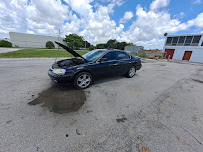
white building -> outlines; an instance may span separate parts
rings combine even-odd
[[[130,51],[132,53],[137,53],[141,50],[144,50],[144,47],[142,46],[138,46],[132,45],[134,46],[125,46],[124,51]]]
[[[193,62],[198,62],[203,63],[203,33],[199,34],[191,34],[185,35],[167,36],[166,39],[164,49],[163,51],[167,52],[166,58],[169,58],[175,60],[187,60]]]
[[[65,38],[60,38],[60,40],[58,38],[58,37],[49,36],[37,35],[31,34],[19,33],[13,32],[9,32],[10,37],[13,47],[17,46],[20,47],[24,47],[39,48],[43,48],[47,47],[45,46],[47,41],[52,41],[54,44],[56,49],[58,46],[53,42],[56,41],[61,41],[60,42],[64,43],[63,40]]]

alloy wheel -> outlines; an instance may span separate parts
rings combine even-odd
[[[77,85],[81,88],[86,88],[88,85],[89,87],[89,85],[91,82],[91,77],[87,74],[83,74],[79,76],[77,80]]]
[[[132,77],[135,75],[136,71],[135,72],[135,67],[131,67],[131,69],[129,71],[129,76]]]

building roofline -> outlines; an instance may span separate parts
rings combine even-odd
[[[188,34],[176,35],[169,35],[166,37],[172,37],[185,36],[190,36],[199,35],[203,35],[203,33],[195,33],[193,34]]]
[[[29,35],[40,36],[51,37],[56,38],[58,36],[53,36],[45,35],[33,34],[25,33],[15,32],[9,32],[9,34],[10,36],[10,33],[13,34],[11,33],[20,34]],[[64,37],[60,37],[63,38],[64,40]]]
[[[127,45],[124,47],[128,46],[135,47],[143,47],[143,46],[131,45]]]

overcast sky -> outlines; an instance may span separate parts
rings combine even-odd
[[[83,36],[85,39],[93,44],[104,43],[110,39],[116,39],[119,41],[133,42],[137,45],[142,45],[147,49],[163,48],[164,39],[163,34],[166,32],[172,35],[180,34],[203,33],[203,0],[126,0],[0,0],[0,38],[9,38],[9,31],[34,34],[57,36],[58,34],[58,30],[60,28],[63,36],[73,33]]]

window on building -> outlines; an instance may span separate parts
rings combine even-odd
[[[172,39],[172,37],[168,37],[166,43],[166,45],[171,45]]]
[[[180,46],[184,44],[186,36],[180,36],[178,43],[179,46],[180,44]]]
[[[201,35],[199,36],[194,36],[193,40],[191,45],[194,46],[198,46],[200,39],[201,39]]]
[[[190,46],[191,42],[193,38],[193,36],[187,36],[185,42],[184,46],[185,45],[186,46]]]
[[[116,52],[109,52],[102,57],[103,58],[107,58],[108,62],[110,60],[116,60]]]
[[[178,41],[179,37],[174,37],[173,36],[172,45],[176,45]]]
[[[127,53],[122,52],[118,52],[118,60],[127,59],[131,58],[128,56],[130,55],[125,54]]]

